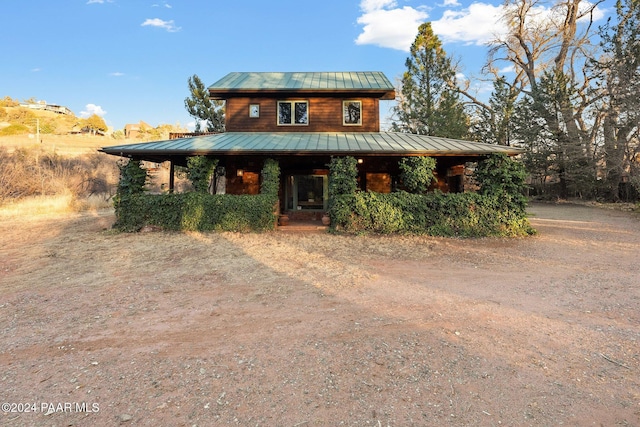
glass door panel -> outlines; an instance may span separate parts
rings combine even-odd
[[[295,175],[288,178],[286,187],[287,197],[287,209],[292,210],[327,210],[327,205],[328,183],[327,176],[323,175]]]

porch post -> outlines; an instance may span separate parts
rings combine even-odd
[[[169,176],[169,193],[173,193],[174,191],[174,181],[175,167],[174,163],[171,158],[170,160],[169,158],[170,165]]]

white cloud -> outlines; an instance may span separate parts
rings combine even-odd
[[[593,20],[596,21],[603,19],[608,12],[608,8],[601,8],[599,4],[595,8],[593,12]],[[588,1],[582,1],[579,6],[579,11],[583,11],[594,4]],[[582,22],[589,21],[590,17],[586,16],[579,20]]]
[[[445,42],[459,42],[480,45],[489,41],[499,34],[505,34],[506,28],[500,19],[502,12],[502,6],[496,6],[484,3],[473,3],[469,7],[459,11],[447,10],[440,19],[432,23],[432,27],[435,33]]]
[[[181,27],[176,27],[173,20],[167,21],[157,18],[147,19],[140,26],[151,26],[160,28],[164,29],[169,32],[177,32],[181,30]]]
[[[508,65],[498,70],[499,75],[500,74],[513,73],[515,72],[515,67],[512,63],[511,65]]]
[[[356,22],[364,27],[355,41],[359,46],[369,44],[387,48],[408,51],[416,36],[419,25],[426,21],[429,16],[426,5],[415,8],[407,6],[399,7],[397,0],[360,0],[361,15]],[[444,43],[462,43],[470,45],[482,45],[496,38],[503,38],[507,32],[507,27],[501,18],[504,10],[504,6],[479,2],[475,2],[464,8],[455,10],[451,9],[445,10],[441,18],[432,22],[433,32],[439,36]],[[561,25],[564,16],[563,11],[550,9],[544,6],[538,5],[531,9],[529,19],[531,25],[554,21]],[[593,12],[594,22],[602,19],[606,14],[606,10],[597,6]],[[439,6],[454,8],[460,5],[459,0],[444,0]],[[581,3],[581,12],[594,4],[586,0]],[[583,21],[591,18],[586,16]]]
[[[486,3],[473,3],[468,7],[458,11],[448,10],[444,12],[442,18],[432,23],[433,30],[445,42],[457,42],[480,45],[484,44],[498,37],[503,38],[507,32],[507,27],[501,18],[505,8],[500,5],[494,5]],[[540,5],[532,8],[529,17],[530,25],[539,25],[544,22],[548,23],[555,21],[557,25],[562,25],[566,13],[560,9],[555,10]],[[606,12],[596,6],[592,17],[596,21],[604,17]],[[585,2],[581,4],[581,12],[593,5],[593,3]],[[587,21],[590,17],[584,17],[581,21]]]
[[[84,107],[86,111],[81,111],[80,113],[80,117],[85,118],[87,118],[95,114],[101,117],[102,117],[108,113],[101,108],[103,107],[93,104],[88,104]]]
[[[357,45],[365,45],[370,44],[404,51],[408,51],[415,38],[419,27],[429,15],[422,9],[417,9],[406,6],[399,9],[395,0],[361,0],[360,7],[364,14],[357,19],[358,24],[364,25],[362,32],[355,41]]]
[[[394,0],[362,0],[360,4],[361,9],[366,13],[371,12],[382,9],[389,8],[393,8],[397,6],[397,2]]]
[[[109,3],[113,3],[114,0],[88,0],[86,4],[100,4]]]
[[[115,77],[120,77],[124,76],[124,73],[120,72],[113,72],[108,75]]]
[[[171,5],[165,2],[161,3],[163,4],[153,4],[152,7],[161,7],[169,9],[173,8],[172,7]]]

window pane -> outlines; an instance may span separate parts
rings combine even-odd
[[[307,104],[306,102],[296,102],[295,105],[295,124],[308,124]]]
[[[292,119],[291,110],[291,103],[285,102],[280,102],[282,103],[278,103],[278,111],[279,119],[278,119],[280,124],[291,124],[292,122],[291,117]]]
[[[344,124],[358,125],[361,124],[361,101],[345,101],[343,104]]]
[[[305,175],[301,176],[296,176],[297,192],[297,210],[320,210],[324,209],[325,191],[324,181],[328,178],[325,176],[314,176]]]

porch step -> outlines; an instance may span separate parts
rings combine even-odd
[[[302,232],[326,232],[329,228],[328,226],[324,226],[320,221],[310,221],[294,220],[289,222],[287,226],[278,226],[277,229],[279,231],[283,231],[287,232],[291,231]]]

